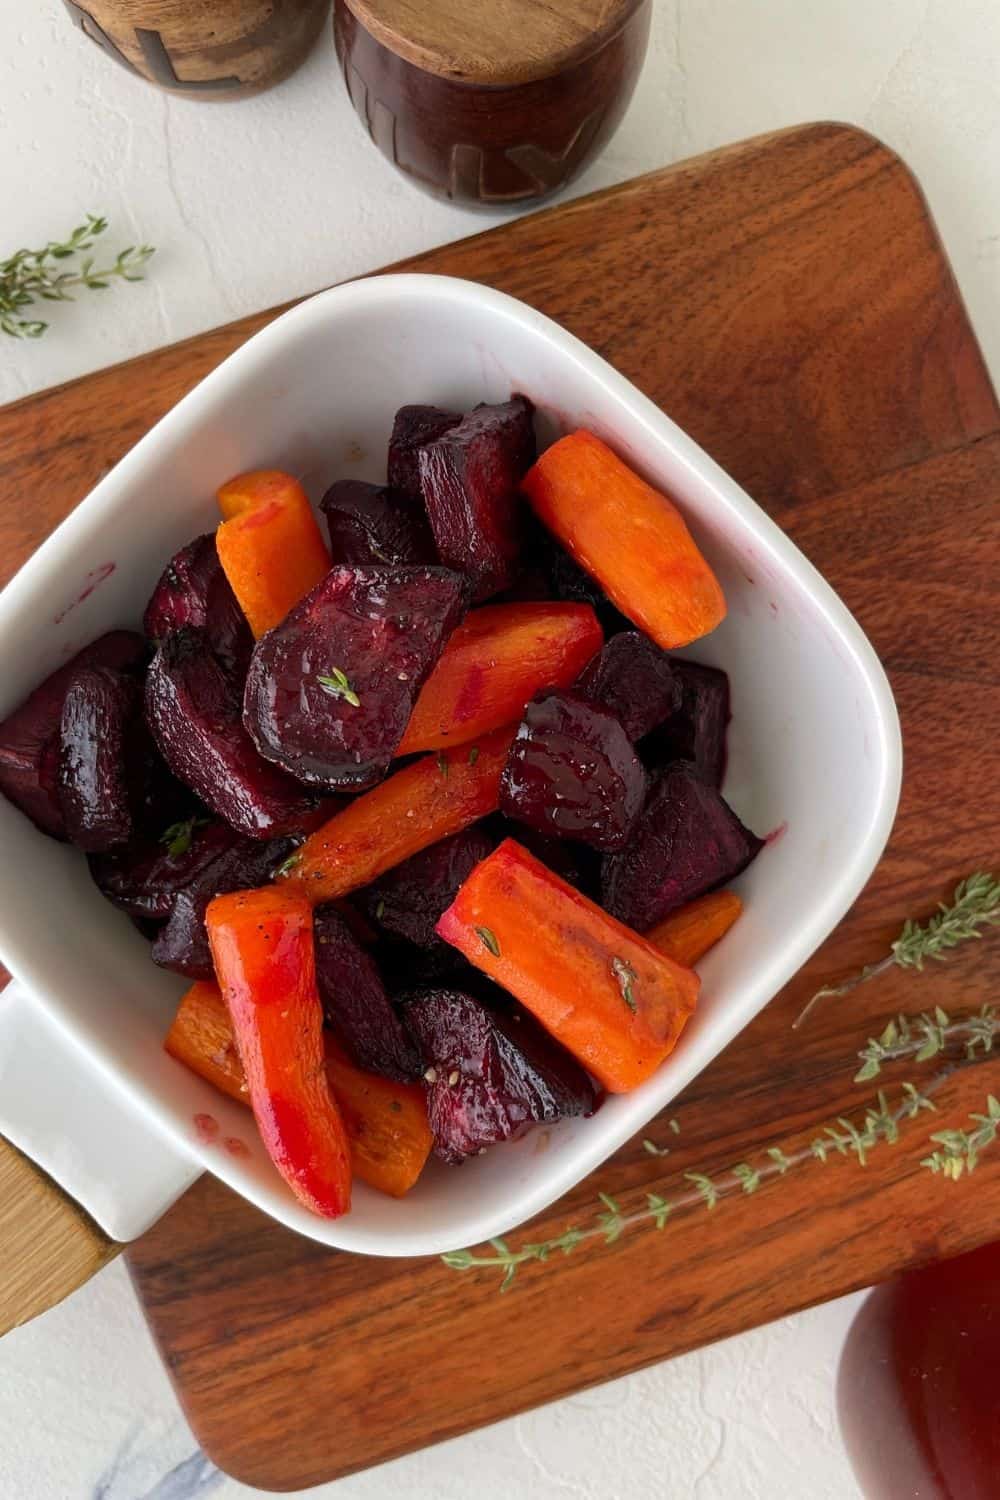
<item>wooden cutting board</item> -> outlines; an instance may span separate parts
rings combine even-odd
[[[857,1048],[893,1011],[939,1005],[955,1013],[997,998],[1000,935],[967,946],[925,976],[894,972],[843,1000],[827,1002],[799,1032],[791,1023],[818,984],[881,956],[907,914],[928,912],[967,871],[997,864],[1000,605],[995,594],[1000,543],[1000,411],[928,211],[908,170],[871,136],[837,125],[814,125],[741,144],[414,259],[406,267],[473,277],[524,298],[588,341],[692,433],[782,524],[849,603],[887,664],[903,719],[907,761],[900,818],[880,870],[841,928],[800,975],[672,1107],[681,1133],[657,1120],[646,1133],[670,1155],[651,1156],[638,1139],[510,1244],[593,1222],[599,1190],[635,1209],[650,1191],[677,1198],[684,1171],[717,1173],[776,1144],[789,1153],[838,1113],[859,1119],[875,1094],[852,1083]],[[874,1149],[869,1163],[808,1161],[751,1196],[729,1192],[711,1213],[700,1201],[676,1213],[663,1235],[646,1226],[524,1270],[502,1299],[495,1272],[452,1272],[437,1260],[381,1261],[333,1253],[282,1230],[207,1177],[128,1253],[137,1287],[184,1407],[204,1448],[226,1471],[263,1488],[295,1489],[342,1475],[880,1279],[905,1266],[972,1247],[1000,1234],[1000,1170],[988,1152],[972,1180],[944,1183],[919,1166],[930,1130],[962,1120],[1000,1086],[1000,1060],[938,1078],[933,1066],[900,1065],[885,1076],[893,1100],[903,1079],[934,1082],[940,1115],[903,1125],[901,1144]],[[19,560],[166,408],[273,314],[268,312],[23,403],[0,415],[0,532],[6,560]]]

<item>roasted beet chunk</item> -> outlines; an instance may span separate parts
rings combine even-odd
[[[368,567],[337,565],[255,648],[244,696],[244,721],[262,755],[286,768],[301,780],[327,787],[361,791],[383,778],[408,722],[415,697],[468,604],[468,583],[458,574],[440,567]]]
[[[404,1006],[404,1020],[417,1041],[428,1070],[428,1113],[437,1156],[454,1165],[498,1142],[514,1138],[532,1124],[591,1112],[596,1097],[588,1074],[525,1013],[516,1008],[494,1011],[462,991],[439,989],[409,997]]]
[[[420,484],[441,562],[464,572],[472,579],[475,599],[482,600],[512,584],[522,537],[521,504],[518,493],[519,482],[534,460],[535,450],[531,403],[521,395],[502,405],[477,407],[454,428],[419,450]]]
[[[591,604],[606,634],[609,638],[619,631],[632,629],[631,623],[609,600],[598,582],[590,575],[565,551],[549,538],[546,551],[549,585],[551,597],[571,602]]]
[[[705,781],[690,763],[679,762],[665,769],[655,782],[628,848],[604,861],[603,903],[610,914],[643,933],[673,910],[736,876],[750,864],[763,846],[763,841],[746,828],[714,787]]]
[[[224,666],[243,680],[253,646],[252,633],[219,561],[214,534],[206,534],[197,538],[174,555],[161,576],[145,611],[143,627],[146,634],[156,645],[173,631],[188,626],[204,629],[210,647]]]
[[[162,920],[169,918],[178,892],[189,888],[203,873],[239,842],[238,834],[225,823],[192,817],[164,829],[159,839],[137,840],[122,848],[90,858],[91,874],[98,887],[110,902],[134,917]]]
[[[79,669],[94,666],[125,672],[138,668],[146,652],[143,638],[129,631],[113,631],[97,639],[51,675],[0,725],[0,791],[35,823],[38,828],[56,838],[65,838],[66,830],[59,794],[60,729],[64,698]]]
[[[640,632],[630,631],[613,636],[577,679],[574,690],[581,696],[604,707],[619,719],[629,739],[634,743],[667,718],[680,706],[681,685],[670,658],[653,642]]]
[[[475,866],[494,849],[496,841],[480,824],[468,828],[421,851],[388,872],[359,894],[360,903],[368,916],[385,931],[425,949],[445,950],[449,947],[433,931],[438,919],[455,898],[459,888]]]
[[[543,833],[575,839],[603,851],[623,848],[641,810],[646,791],[646,775],[619,720],[608,711],[566,692],[538,696],[528,705],[509,754],[501,780],[500,805],[502,813]]]
[[[216,895],[238,890],[251,889],[265,884],[294,850],[295,840],[282,839],[267,843],[231,835],[233,842],[221,851],[218,857],[200,869],[189,883],[174,896],[169,917],[155,937],[151,955],[157,965],[194,979],[211,979],[214,971],[205,924],[206,907]]]
[[[675,760],[690,760],[706,780],[719,787],[724,777],[726,754],[726,728],[729,717],[729,682],[725,671],[673,657],[672,664],[681,687],[681,701],[675,713],[652,734],[643,749],[644,758],[651,766],[663,766]]]
[[[334,483],[327,491],[321,503],[329,531],[332,557],[335,562],[359,564],[416,565],[437,563],[437,554],[424,510],[399,491],[354,480]]]
[[[302,786],[259,756],[242,723],[238,699],[229,678],[212,653],[204,630],[186,628],[173,632],[162,644],[149,670],[146,687],[146,717],[169,768],[233,828],[251,838],[269,839],[302,831],[315,821],[316,802]]]
[[[127,841],[133,832],[133,814],[127,761],[132,730],[141,706],[141,691],[136,678],[100,666],[78,669],[64,699],[60,731],[59,795],[69,840],[87,852],[101,852]]]
[[[462,421],[462,414],[427,405],[406,405],[396,412],[388,449],[387,472],[389,486],[402,493],[410,500],[422,504],[418,459],[419,448],[435,440]]]
[[[326,1018],[358,1066],[398,1081],[412,1081],[420,1077],[423,1070],[417,1049],[401,1023],[389,999],[374,960],[357,941],[343,917],[332,904],[316,908],[314,919],[317,982]]]
[[[513,838],[556,874],[594,900],[600,900],[601,869],[602,859],[600,852],[581,843],[567,840],[549,833],[542,833],[532,827],[498,813],[488,821],[493,838],[493,848],[505,838]]]

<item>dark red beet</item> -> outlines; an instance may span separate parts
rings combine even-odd
[[[522,539],[522,508],[517,489],[521,479],[534,460],[535,448],[531,403],[521,395],[502,405],[480,406],[463,418],[460,424],[419,450],[420,486],[441,561],[467,574],[472,580],[475,600],[482,600],[512,584]]]
[[[61,717],[66,693],[80,668],[95,666],[123,672],[138,669],[145,655],[145,641],[132,631],[114,631],[98,638],[48,677],[0,726],[0,791],[48,835],[63,839],[66,833],[58,786]]]
[[[218,894],[258,887],[269,881],[278,867],[294,851],[296,840],[282,839],[269,843],[239,837],[216,858],[199,871],[185,888],[176,893],[168,919],[155,937],[151,955],[157,965],[194,979],[211,979],[214,971],[205,924],[205,914],[210,901]]]
[[[492,1010],[461,990],[437,989],[409,997],[403,1007],[405,1023],[417,1041],[429,1070],[428,1114],[438,1156],[454,1165],[494,1144],[518,1136],[531,1125],[592,1111],[595,1097],[592,1082],[580,1066],[527,1015],[518,1009]]]
[[[247,668],[253,647],[253,635],[219,561],[214,534],[209,533],[197,538],[174,555],[161,576],[145,611],[143,626],[146,635],[157,645],[173,631],[189,625],[204,629],[210,646],[222,664],[242,680]]]
[[[674,713],[681,701],[681,685],[670,657],[641,632],[627,631],[613,636],[582,672],[574,686],[574,691],[588,700],[604,707],[619,719],[629,739],[634,743]]]
[[[437,554],[424,510],[399,491],[354,480],[334,483],[325,494],[320,507],[326,516],[333,562],[356,564],[419,565],[437,563]]]
[[[359,790],[375,785],[385,774],[408,721],[416,695],[468,605],[468,584],[461,575],[440,567],[384,567],[337,565],[255,648],[244,695],[244,722],[262,755],[286,768],[301,780],[326,787]]]
[[[500,785],[500,810],[506,815],[542,833],[571,838],[605,851],[622,849],[628,839],[646,796],[646,775],[619,720],[608,711],[566,692],[537,696],[527,706],[505,766]]]
[[[631,622],[611,603],[596,580],[578,565],[574,559],[550,538],[547,551],[548,563],[548,574],[551,597],[572,602],[590,604],[595,611],[607,638],[620,631],[633,629]]]
[[[604,861],[603,903],[610,914],[643,933],[673,910],[737,876],[757,856],[764,842],[745,827],[714,787],[705,781],[690,763],[679,762],[665,769],[656,780],[628,848]]]
[[[186,628],[173,632],[161,645],[147,674],[145,715],[169,768],[213,810],[239,832],[251,838],[270,839],[307,830],[317,822],[317,804],[304,787],[260,757],[242,724],[238,700],[228,677],[210,649],[204,630]]]
[[[224,822],[214,821],[201,826],[193,820],[164,829],[159,840],[135,841],[119,850],[91,857],[89,863],[94,882],[110,902],[135,917],[163,920],[169,918],[177,893],[190,887],[211,866],[240,842],[239,835]]]
[[[417,1049],[401,1023],[389,999],[375,961],[356,940],[343,917],[332,904],[315,909],[314,924],[317,982],[326,1018],[358,1066],[398,1081],[413,1081],[421,1076],[423,1069]]]
[[[366,914],[385,931],[425,949],[446,949],[450,947],[433,931],[437,921],[454,899],[460,887],[475,866],[492,852],[497,841],[480,825],[470,827],[423,850],[392,869],[358,894],[358,900]]]
[[[127,841],[133,832],[133,812],[127,760],[132,727],[141,706],[141,690],[136,678],[101,667],[84,667],[77,671],[64,699],[60,727],[59,793],[68,839],[80,848],[97,854]]]
[[[513,838],[556,874],[593,899],[599,900],[601,869],[601,854],[579,842],[571,842],[555,835],[540,832],[534,828],[498,813],[489,820],[489,827],[494,840],[494,846],[505,838]]]
[[[462,414],[427,405],[406,405],[396,412],[388,449],[387,474],[389,486],[404,494],[410,500],[422,505],[422,497],[417,453],[420,447],[435,440],[462,421]]]
[[[690,760],[706,780],[718,788],[723,781],[726,757],[726,728],[729,718],[729,681],[726,673],[718,669],[673,657],[672,664],[681,687],[681,701],[675,714],[658,728],[643,747],[644,758],[652,767],[660,767],[677,760]]]

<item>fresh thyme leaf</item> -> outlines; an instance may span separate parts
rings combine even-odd
[[[472,746],[468,753],[468,763],[471,767],[475,765],[479,756],[479,746]]]
[[[40,300],[52,302],[73,301],[70,291],[80,287],[92,290],[106,290],[111,279],[141,281],[140,269],[155,252],[149,245],[131,246],[121,251],[112,264],[95,269],[93,257],[87,257],[74,269],[62,269],[61,263],[90,249],[96,240],[108,228],[108,221],[101,216],[87,215],[86,221],[73,230],[65,242],[50,242],[39,250],[20,249],[0,263],[0,332],[15,338],[39,338],[49,326],[43,321],[24,319],[22,310]]]
[[[436,754],[436,761],[438,769],[444,779],[448,779],[449,769],[449,763],[443,752],[439,750]]]
[[[341,699],[354,707],[361,707],[360,699],[352,687],[346,675],[340,667],[332,667],[328,675],[317,675],[316,681],[325,692],[336,699]]]
[[[383,917],[385,909],[385,901],[381,897],[377,902],[374,911],[375,920],[379,921]]]
[[[478,926],[474,928],[483,945],[492,955],[497,958],[501,956],[500,946],[494,933],[490,928],[482,926]]]
[[[188,819],[169,826],[160,837],[159,842],[166,846],[168,856],[174,858],[187,854],[191,846],[195,829],[208,825],[209,819],[201,817],[194,816]]]
[[[624,1002],[633,1013],[637,1012],[637,1007],[633,992],[633,983],[637,977],[635,970],[624,960],[616,956],[611,959],[610,969],[618,984]]]
[[[295,850],[274,870],[274,878],[278,878],[287,874],[299,864],[302,858],[302,854],[299,850]]]

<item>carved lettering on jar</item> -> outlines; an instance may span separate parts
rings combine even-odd
[[[328,0],[278,0],[274,3],[243,4],[241,0],[220,0],[215,4],[165,4],[156,0],[63,0],[64,7],[76,28],[114,61],[136,76],[172,92],[222,98],[256,91],[284,79],[304,58],[319,35]]]

